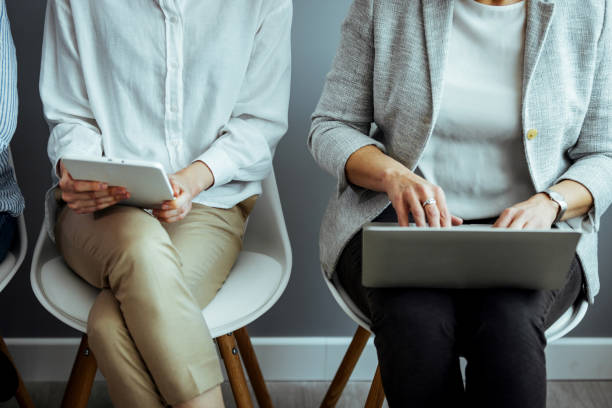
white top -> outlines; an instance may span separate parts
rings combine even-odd
[[[261,192],[261,182],[271,169],[275,147],[287,129],[290,76],[290,40],[292,5],[291,0],[206,0],[96,1],[70,0],[49,0],[48,5],[43,47],[40,89],[45,115],[51,130],[48,151],[53,166],[65,154],[157,161],[171,174],[198,160],[205,162],[214,174],[215,185],[195,198],[195,202],[228,209],[248,197]]]
[[[473,0],[456,0],[454,9],[453,26],[448,50],[442,101],[435,128],[419,163],[419,169],[427,180],[442,187],[446,194],[449,209],[452,214],[468,219],[495,217],[507,207],[529,198],[535,192],[528,170],[522,138],[521,111],[526,8],[524,1],[506,6],[496,6],[484,5]]]

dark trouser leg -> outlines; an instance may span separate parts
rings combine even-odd
[[[18,383],[17,373],[11,361],[4,353],[0,352],[0,401],[6,401],[14,395],[17,389]],[[16,226],[16,219],[7,213],[0,213],[0,263],[4,260],[13,240],[14,233]]]
[[[463,385],[460,372],[458,354],[455,344],[455,317],[453,299],[448,291],[413,289],[366,289],[361,284],[361,255],[360,251],[361,239],[360,235],[353,239],[341,257],[337,270],[340,283],[355,302],[371,319],[380,366],[383,385],[389,405],[393,407],[404,407],[409,400],[413,407],[442,407],[459,406],[463,396]]]
[[[470,400],[467,407],[545,407],[546,379],[544,349],[546,345],[544,330],[557,320],[576,300],[581,293],[583,272],[578,259],[574,259],[566,284],[560,291],[491,290],[456,291],[403,289],[386,290],[366,289],[361,284],[361,232],[348,243],[340,258],[336,269],[338,281],[354,302],[372,320],[384,388],[391,406],[404,406],[409,403],[416,407],[459,406],[462,395],[452,384],[462,384],[441,361],[457,348],[468,358],[467,386]],[[425,378],[432,375],[429,370],[450,375],[446,381],[432,382],[438,389],[419,388],[421,375]],[[376,220],[383,222],[398,221],[390,206]],[[423,403],[423,392],[435,392],[440,400],[447,396],[449,403],[433,400]],[[444,293],[455,302],[441,300]],[[453,313],[448,312],[449,304],[454,304]],[[478,223],[491,223],[495,220],[484,220]],[[447,343],[440,334],[447,335]],[[422,357],[431,355],[428,361]],[[437,325],[428,320],[436,320]]]
[[[372,324],[381,372],[383,384],[390,407],[403,407],[408,400],[416,407],[445,407],[458,406],[463,397],[463,385],[459,364],[459,355],[455,343],[456,324],[453,297],[443,291],[416,289],[367,289],[371,313]]]
[[[17,224],[17,219],[12,216],[8,213],[0,213],[0,262],[3,261],[11,246],[16,228]]]
[[[546,370],[545,349],[546,345],[545,330],[551,324],[568,308],[573,304],[580,292],[582,283],[582,270],[577,259],[574,259],[565,287],[558,291],[538,291],[505,289],[493,290],[469,290],[458,295],[458,314],[460,323],[459,336],[462,350],[468,362],[466,373],[466,390],[470,407],[499,407],[544,408],[546,404]]]

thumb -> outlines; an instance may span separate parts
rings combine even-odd
[[[169,179],[174,195],[175,198],[179,196],[181,192],[181,189],[179,183],[173,178],[175,177],[169,177]]]
[[[62,160],[61,159],[58,163],[58,173],[60,177],[61,178],[59,179],[64,178],[67,180],[73,180],[72,176],[71,175],[68,171],[64,165]]]
[[[459,226],[463,224],[463,219],[462,219],[459,217],[453,215],[452,218],[451,222],[453,226]]]

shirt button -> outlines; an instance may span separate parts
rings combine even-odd
[[[171,18],[169,19],[172,24],[177,24],[178,22],[178,17],[174,16],[171,16],[173,17],[169,17]]]
[[[527,138],[528,140],[532,140],[536,138],[538,133],[536,129],[530,129],[527,133]]]
[[[171,105],[170,110],[172,113],[176,113],[178,111],[178,107],[175,105]]]
[[[177,70],[179,66],[177,62],[171,62],[170,64],[170,68],[173,70]]]

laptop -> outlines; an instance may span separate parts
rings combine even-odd
[[[403,227],[390,223],[369,223],[363,227],[363,263],[362,284],[367,287],[476,288],[559,289],[564,285],[581,233],[555,229],[545,230],[521,230],[499,229],[486,225],[467,225],[449,228]]]

